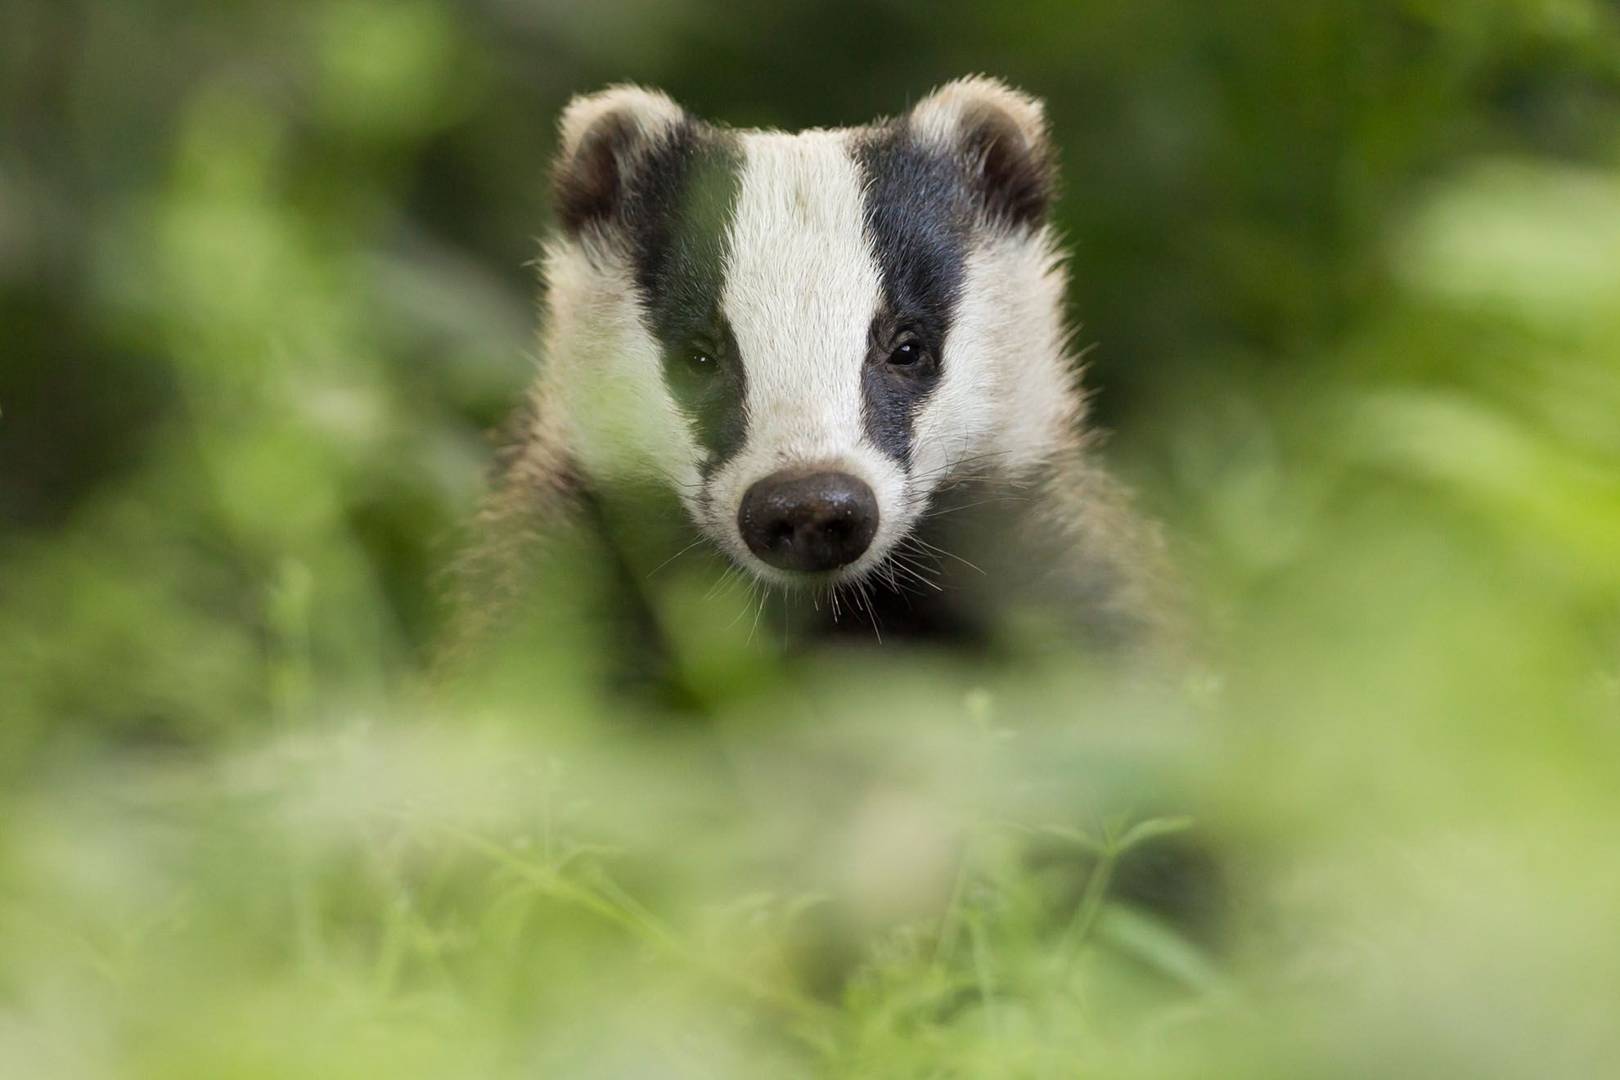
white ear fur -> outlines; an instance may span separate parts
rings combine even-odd
[[[591,225],[599,225],[612,218],[620,206],[627,180],[640,161],[645,150],[685,122],[686,113],[663,93],[622,84],[590,95],[575,97],[564,110],[559,122],[560,144],[553,175],[553,192],[563,229],[572,235]]]
[[[961,164],[977,196],[981,212],[987,220],[1020,228],[1035,227],[1044,222],[1054,194],[1055,177],[1043,106],[1033,98],[989,77],[975,76],[949,82],[916,104],[907,120],[912,137],[952,154]]]
[[[559,159],[565,161],[577,152],[586,134],[609,116],[620,117],[627,121],[645,138],[654,138],[667,132],[684,118],[684,111],[664,93],[628,84],[618,84],[594,93],[574,97],[563,110],[559,122],[560,146]]]
[[[955,145],[968,134],[967,128],[988,115],[1003,115],[1022,137],[1026,146],[1032,149],[1043,148],[1048,138],[1044,107],[1041,101],[1023,93],[992,77],[977,75],[954,80],[939,87],[917,104],[910,112],[911,128],[920,138],[942,145]]]

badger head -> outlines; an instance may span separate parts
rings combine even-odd
[[[789,133],[724,128],[693,118],[662,94],[625,86],[574,100],[562,116],[554,195],[561,227],[543,254],[547,285],[546,358],[536,400],[586,477],[652,479],[674,491],[697,527],[734,561],[764,581],[781,585],[854,582],[883,564],[911,535],[940,487],[968,474],[1014,482],[1071,440],[1080,409],[1061,313],[1064,285],[1047,217],[1054,177],[1041,104],[988,78],[948,83],[901,117],[856,128]]]

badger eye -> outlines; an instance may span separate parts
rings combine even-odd
[[[890,367],[910,371],[921,371],[926,369],[931,361],[931,356],[921,342],[914,340],[906,340],[894,347],[887,359],[887,363]]]
[[[718,370],[719,366],[712,351],[695,347],[688,350],[685,355],[685,365],[690,373],[703,377],[711,375]]]

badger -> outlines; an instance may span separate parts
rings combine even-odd
[[[858,634],[878,642],[922,640],[980,648],[1007,640],[1011,628],[1105,652],[1149,646],[1169,625],[1162,541],[1099,462],[1065,309],[1065,259],[1050,219],[1057,174],[1042,103],[990,77],[967,77],[939,87],[902,115],[857,127],[792,132],[734,129],[694,117],[661,92],[624,84],[572,100],[562,114],[552,189],[558,227],[543,245],[543,310],[539,371],[509,430],[463,571],[461,643],[485,633],[515,608],[543,608],[566,583],[545,580],[546,548],[566,536],[606,553],[631,597],[669,560],[711,557],[767,594],[801,643]]]

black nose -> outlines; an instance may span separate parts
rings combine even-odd
[[[860,557],[867,549],[877,529],[879,509],[870,486],[847,473],[782,471],[756,482],[747,490],[737,514],[740,533],[751,551],[767,564],[784,570],[823,571],[847,565]]]

